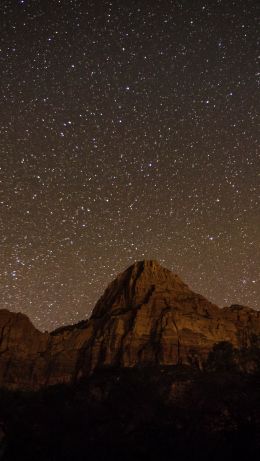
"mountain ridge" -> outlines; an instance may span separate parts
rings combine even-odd
[[[0,386],[15,389],[36,389],[59,383],[69,383],[90,375],[96,368],[109,367],[164,366],[181,364],[202,367],[209,353],[217,342],[228,341],[237,349],[250,347],[260,336],[260,312],[244,306],[234,305],[220,309],[201,295],[194,292],[180,279],[178,275],[163,267],[155,259],[135,262],[112,281],[94,307],[91,317],[76,324],[61,327],[49,333],[43,333],[36,329],[26,315],[0,310]]]

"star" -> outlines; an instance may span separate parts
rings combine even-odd
[[[53,2],[49,0],[34,2],[2,0],[1,4],[0,71],[2,94],[0,109],[0,147],[1,307],[26,313],[40,330],[49,330],[87,318],[108,284],[120,272],[138,259],[156,259],[179,275],[190,287],[218,305],[243,304],[259,309],[260,282],[259,277],[260,242],[259,189],[259,163],[256,96],[259,88],[259,75],[256,47],[258,32],[256,24],[258,2],[250,0],[242,2],[183,2],[139,2],[138,7],[128,0],[100,8],[97,2]]]

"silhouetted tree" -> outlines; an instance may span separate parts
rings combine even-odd
[[[235,358],[236,352],[232,344],[227,341],[223,341],[214,345],[208,356],[206,364],[206,369],[210,371],[231,371],[237,368]]]

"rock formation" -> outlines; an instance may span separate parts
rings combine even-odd
[[[69,382],[86,376],[98,367],[109,366],[131,367],[142,366],[188,364],[195,364],[201,367],[213,345],[222,341],[229,341],[236,349],[250,347],[260,335],[260,313],[247,307],[235,305],[221,309],[208,301],[202,296],[193,292],[189,288],[177,275],[162,267],[155,261],[142,261],[134,264],[116,278],[108,287],[94,308],[91,318],[76,325],[60,328],[51,333],[42,333],[36,329],[25,315],[12,313],[5,310],[0,311],[0,386],[5,386],[9,388],[34,389],[63,382]]]

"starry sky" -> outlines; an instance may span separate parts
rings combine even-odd
[[[0,0],[0,307],[26,313],[40,330],[48,330],[86,318],[109,282],[121,271],[138,259],[156,259],[182,277],[191,288],[221,306],[237,302],[259,308],[260,282],[260,160],[257,127],[259,72],[257,61],[257,1],[143,0],[94,1],[72,0]]]

